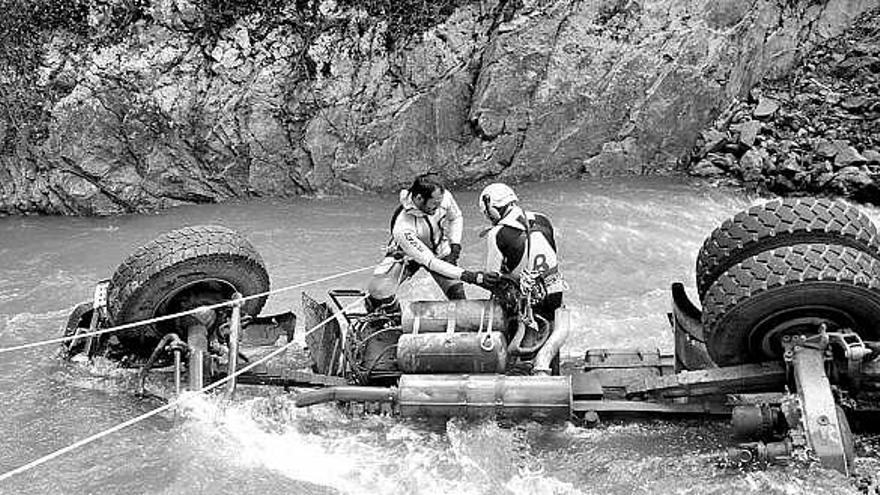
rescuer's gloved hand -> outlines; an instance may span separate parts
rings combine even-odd
[[[495,287],[502,283],[503,279],[501,275],[497,272],[484,272],[484,280],[482,286],[490,289]]]
[[[456,243],[452,243],[454,244],[450,244],[450,253],[441,259],[453,265],[457,265],[461,252],[461,245]]]
[[[496,286],[501,282],[502,278],[497,272],[488,272],[478,271],[474,272],[466,270],[461,275],[461,281],[471,284],[477,285],[487,289],[491,289]]]

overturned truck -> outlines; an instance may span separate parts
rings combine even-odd
[[[826,467],[849,474],[855,454],[850,423],[859,427],[880,419],[880,241],[874,223],[854,206],[825,199],[774,200],[739,213],[711,232],[697,255],[696,286],[702,310],[689,300],[681,283],[672,283],[672,310],[668,315],[674,339],[674,353],[639,350],[590,349],[574,363],[560,363],[556,354],[552,376],[531,376],[528,365],[540,351],[556,350],[572,328],[571,310],[559,308],[554,322],[525,322],[520,306],[497,299],[457,301],[414,301],[397,313],[364,311],[360,289],[331,290],[327,302],[302,293],[310,370],[261,365],[237,377],[238,383],[298,387],[297,405],[303,407],[325,402],[344,403],[356,409],[415,417],[497,417],[572,420],[593,424],[606,417],[730,417],[737,442],[729,451],[734,461],[770,463],[813,458]],[[76,307],[64,332],[74,339],[65,344],[65,355],[82,359],[100,355],[140,368],[142,377],[155,366],[174,370],[178,390],[184,373],[192,390],[231,374],[251,358],[241,347],[293,338],[296,317],[291,313],[260,315],[270,283],[261,258],[247,240],[225,227],[198,226],[173,231],[140,248],[122,263],[111,279],[98,284],[94,300]],[[122,331],[92,336],[95,330],[123,325]]]

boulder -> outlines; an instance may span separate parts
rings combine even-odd
[[[756,118],[763,119],[769,118],[775,114],[779,108],[779,103],[774,99],[767,97],[761,97],[756,107],[753,112],[753,114]]]
[[[848,110],[853,111],[857,110],[865,106],[869,101],[866,97],[859,95],[855,96],[852,96],[845,99],[840,103],[840,106]]]
[[[880,164],[880,151],[872,149],[868,149],[863,152],[862,155],[865,159],[867,163],[872,164]]]
[[[727,139],[727,134],[714,129],[709,129],[702,132],[700,136],[703,142],[702,147],[703,154],[716,151],[724,145]]]
[[[844,142],[838,142],[838,152],[834,158],[834,163],[836,167],[841,168],[863,164],[867,162],[866,158],[857,152],[857,150]]]
[[[740,158],[740,168],[744,171],[761,171],[764,167],[764,157],[765,153],[762,153],[762,150],[750,149]]]
[[[761,124],[754,120],[747,120],[747,121],[731,126],[731,128],[739,133],[739,141],[749,147],[754,146],[756,138],[761,128]]]
[[[832,159],[836,156],[840,149],[837,144],[825,139],[820,139],[815,143],[814,147],[815,153],[819,156],[823,158],[827,158]]]
[[[796,191],[798,188],[793,181],[786,177],[781,175],[777,175],[772,178],[770,187],[773,191],[777,193],[784,194]]]
[[[714,165],[725,170],[730,171],[736,167],[737,163],[737,159],[733,154],[729,153],[710,153],[706,158]]]
[[[839,170],[836,175],[836,180],[840,181],[841,184],[850,189],[858,189],[873,184],[873,181],[868,171],[860,167],[852,166],[848,166]]]
[[[794,155],[788,155],[784,160],[782,164],[778,169],[781,172],[787,173],[792,175],[804,171],[804,168],[800,165],[796,156]]]
[[[691,175],[702,177],[713,178],[722,176],[726,174],[725,170],[716,166],[709,159],[704,159],[697,163],[690,171]]]

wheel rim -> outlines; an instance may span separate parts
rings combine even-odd
[[[846,312],[834,307],[817,305],[793,307],[773,313],[759,322],[749,334],[749,351],[752,356],[759,356],[763,358],[780,358],[783,354],[782,337],[788,335],[810,335],[818,333],[820,326],[825,324],[827,331],[835,331],[844,328],[857,329],[854,319]]]
[[[152,311],[152,317],[157,317],[189,310],[202,306],[211,305],[231,300],[234,294],[240,291],[229,281],[217,278],[204,278],[187,283],[171,291],[162,298]],[[156,325],[163,333],[174,330],[174,320],[156,323]]]

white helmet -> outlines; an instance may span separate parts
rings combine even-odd
[[[519,200],[512,188],[502,183],[494,183],[485,187],[480,194],[479,199],[479,206],[483,214],[494,221],[498,221],[494,217],[498,216],[498,209],[508,205],[513,202]]]

